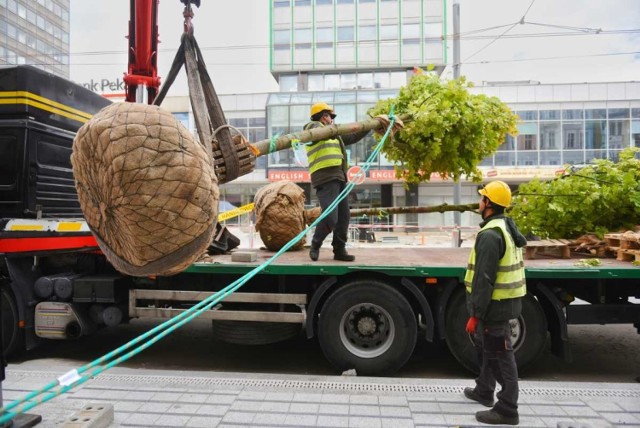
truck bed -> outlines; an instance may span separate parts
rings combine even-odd
[[[339,275],[359,271],[375,271],[392,276],[413,276],[454,277],[463,278],[471,248],[405,247],[365,247],[348,249],[350,253],[356,256],[356,262],[333,261],[331,248],[322,248],[318,262],[309,260],[308,249],[287,252],[272,262],[263,272],[271,274],[306,275]],[[622,278],[631,278],[640,279],[640,267],[611,258],[600,258],[601,265],[593,267],[576,265],[582,257],[566,259],[544,257],[539,259],[525,260],[527,278]],[[256,262],[233,262],[231,254],[208,256],[191,266],[186,272],[211,273],[244,273],[268,261],[275,253],[270,251],[250,249],[238,249],[233,252],[257,252]]]

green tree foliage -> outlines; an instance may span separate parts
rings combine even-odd
[[[546,238],[574,238],[587,233],[595,233],[600,236],[608,232],[629,229],[640,223],[640,161],[636,156],[640,149],[636,148],[628,148],[621,152],[618,163],[607,160],[596,160],[591,164],[582,168],[571,167],[564,175],[546,182],[535,179],[528,183],[520,185],[513,201],[510,213],[522,231]]]
[[[466,175],[474,181],[481,181],[482,176],[477,166],[483,159],[493,154],[504,140],[507,133],[515,135],[517,116],[512,113],[508,106],[495,97],[469,94],[468,89],[472,85],[466,82],[464,77],[454,80],[445,81],[432,74],[414,76],[408,85],[401,89],[398,97],[379,101],[368,113],[372,115],[388,113],[393,105],[397,115],[407,114],[411,117],[403,131],[397,134],[392,141],[384,146],[382,150],[388,159],[396,163],[397,176],[409,183],[417,183],[428,181],[432,173],[457,180]]]

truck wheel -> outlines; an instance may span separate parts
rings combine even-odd
[[[547,338],[547,325],[545,315],[538,301],[532,295],[528,294],[522,300],[522,311],[521,316],[510,321],[511,329],[511,338],[518,368],[523,369],[535,361],[544,350]],[[466,308],[466,300],[464,291],[453,294],[447,308],[445,324],[447,345],[454,356],[465,368],[477,374],[480,368],[472,337],[464,331],[468,317],[468,312]]]
[[[0,299],[2,318],[2,329],[3,347],[5,356],[8,357],[20,351],[21,350],[22,340],[21,331],[18,326],[19,324],[19,315],[17,305],[12,293],[6,287],[2,287],[0,291]]]
[[[340,371],[355,369],[358,375],[391,375],[403,366],[411,356],[415,346],[417,337],[417,324],[416,317],[409,303],[402,294],[387,284],[376,281],[354,281],[331,294],[322,307],[319,317],[318,332],[319,342],[326,357]]]
[[[240,321],[212,320],[212,329],[213,337],[218,340],[229,343],[243,345],[264,345],[286,341],[300,334],[302,330],[301,324]]]

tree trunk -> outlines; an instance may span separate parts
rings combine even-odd
[[[382,129],[381,123],[372,118],[357,122],[346,124],[330,125],[307,130],[302,130],[296,133],[283,135],[276,138],[272,141],[268,139],[254,143],[253,147],[257,150],[256,157],[263,156],[270,153],[291,148],[293,139],[302,142],[319,141],[335,137],[341,135],[345,135],[365,131]],[[407,115],[402,115],[398,117],[404,122],[408,122],[411,118]]]
[[[479,204],[475,203],[463,205],[450,205],[445,203],[437,206],[424,206],[402,207],[371,208],[365,209],[351,209],[351,217],[355,217],[365,215],[370,215],[375,216],[380,215],[403,214],[429,213],[438,212],[440,213],[452,211],[464,212],[477,210],[479,208]]]

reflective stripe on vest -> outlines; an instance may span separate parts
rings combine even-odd
[[[340,140],[336,139],[321,140],[313,145],[305,145],[309,166],[309,172],[312,174],[317,171],[324,168],[337,166],[341,166],[343,162],[343,157]],[[305,126],[305,130],[308,129],[312,122]]]
[[[506,247],[504,256],[500,259],[493,291],[492,296],[492,300],[501,300],[520,297],[526,295],[526,282],[525,278],[523,257],[521,248],[516,247],[512,237],[508,230],[504,219],[494,219],[489,222],[480,230],[479,234],[486,230],[494,228],[500,229],[504,238]],[[471,294],[474,274],[476,255],[474,246],[471,252],[465,277],[465,284],[467,292]]]

